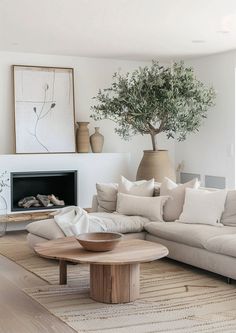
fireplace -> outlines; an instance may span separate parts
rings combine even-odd
[[[11,182],[11,211],[43,210],[59,208],[63,206],[77,205],[77,171],[73,170],[67,171],[51,171],[41,172],[43,171],[35,172],[13,172],[10,174]],[[51,195],[53,194],[55,198],[59,199],[64,202],[64,205],[58,207],[56,204],[48,206],[40,206],[34,207],[32,206],[28,208],[23,207],[19,207],[19,201],[26,197],[33,197],[37,198],[38,195],[42,195],[46,197]]]

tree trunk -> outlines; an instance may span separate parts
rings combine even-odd
[[[157,143],[156,142],[156,138],[157,134],[153,133],[150,133],[152,142],[153,151],[158,151]]]

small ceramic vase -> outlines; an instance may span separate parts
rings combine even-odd
[[[103,148],[104,140],[104,136],[100,133],[99,132],[99,127],[95,127],[95,133],[90,136],[90,140],[91,148],[93,153],[101,153]]]

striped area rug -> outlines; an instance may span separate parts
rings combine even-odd
[[[25,290],[26,293],[36,300],[53,314],[68,324],[78,332],[95,333],[159,333],[163,332],[174,333],[222,333],[236,333],[236,285],[226,285],[224,278],[166,259],[142,265],[141,270],[141,294],[139,300],[129,304],[111,305],[94,302],[89,297],[89,289],[88,280],[89,272],[87,266],[79,265],[69,265],[69,281],[67,286],[58,286],[58,266],[56,262],[37,257],[27,246],[25,242],[21,240],[20,244],[0,243],[0,253],[13,260],[35,274],[48,281],[50,285]]]

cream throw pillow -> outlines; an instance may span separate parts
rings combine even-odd
[[[117,198],[117,212],[124,215],[140,216],[145,217],[152,221],[163,221],[163,207],[168,198],[167,196],[149,197],[145,197],[130,195],[128,194],[118,193]]]
[[[185,189],[188,188],[198,188],[200,184],[199,183],[198,179],[196,178],[186,183],[178,185],[167,177],[166,176],[160,187],[160,195],[163,196],[167,195],[170,197],[169,198],[165,205],[164,210],[164,221],[168,222],[177,220],[182,212],[185,198]]]
[[[184,205],[182,214],[181,214],[178,222],[188,223],[203,224],[207,224],[217,226],[222,226],[221,222],[221,216],[224,210],[224,208],[227,192],[226,190],[219,190],[214,192],[205,190],[199,190],[187,188],[186,193]]]
[[[116,210],[116,206],[118,189],[118,184],[116,183],[97,183],[96,186],[97,191],[98,211],[101,212],[113,212]]]
[[[154,192],[154,179],[153,179],[146,181],[138,181],[134,182],[130,181],[124,177],[122,175],[119,183],[118,190],[119,193],[123,193],[132,195],[139,196],[152,197]]]

